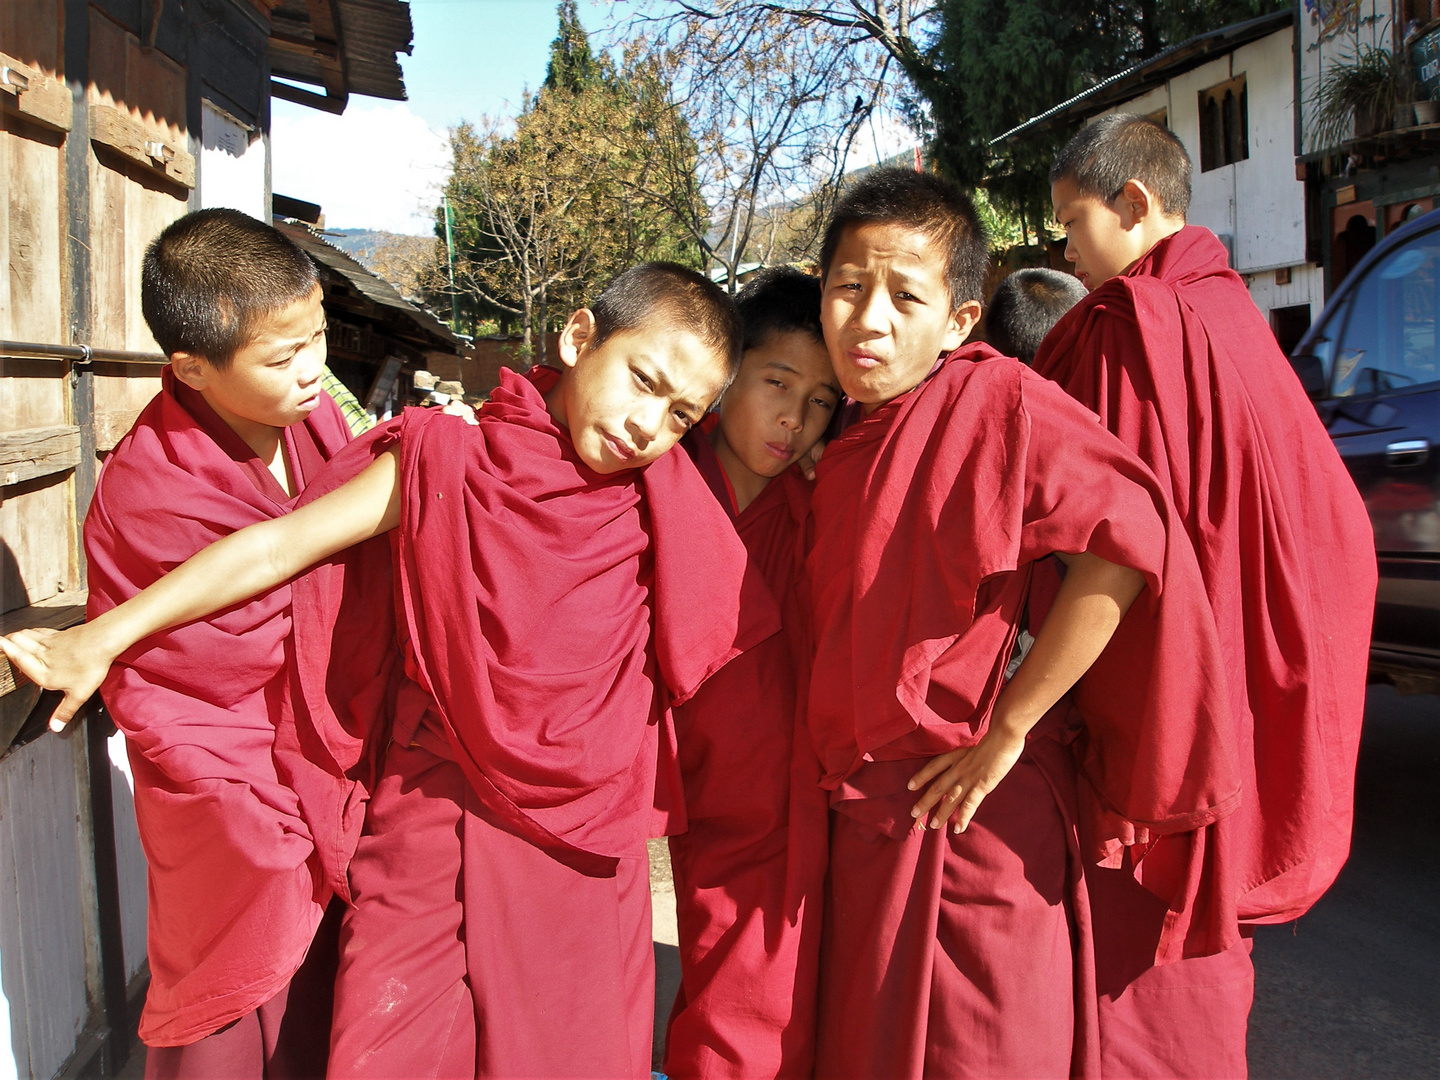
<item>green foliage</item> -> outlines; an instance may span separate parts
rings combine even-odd
[[[588,36],[579,19],[576,0],[561,0],[557,9],[559,28],[551,47],[543,89],[578,93],[612,76],[607,58],[596,59],[590,47]]]
[[[559,4],[559,25],[545,86],[527,99],[513,123],[459,124],[451,133],[453,171],[444,192],[451,212],[454,287],[464,321],[474,325],[491,319],[521,327],[526,355],[544,360],[544,330],[558,327],[573,309],[584,305],[610,278],[634,262],[657,258],[699,265],[688,231],[669,213],[636,195],[635,175],[644,171],[662,146],[671,161],[685,162],[685,134],[650,72],[636,64],[618,72],[610,59],[594,57],[571,0]],[[441,310],[449,306],[451,267],[442,261],[429,275],[427,293]],[[437,237],[445,239],[444,207],[437,214]]]
[[[1283,8],[1282,0],[1020,0],[940,0],[938,28],[916,61],[904,65],[924,103],[914,111],[925,119],[934,135],[934,156],[939,169],[968,186],[987,182],[993,201],[1034,228],[1049,211],[1048,169],[1055,153],[1074,132],[1076,123],[1060,124],[992,148],[991,140],[1111,75],[1193,35]]]
[[[1353,121],[1356,136],[1389,127],[1396,106],[1411,100],[1413,88],[1409,65],[1403,55],[1361,43],[1353,56],[1332,65],[1326,72],[1318,87],[1314,103],[1315,120],[1312,137],[1312,151],[1337,147],[1351,134]]]

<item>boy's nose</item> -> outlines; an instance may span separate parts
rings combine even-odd
[[[1073,241],[1067,236],[1064,252],[1064,258],[1071,263],[1078,263],[1078,253],[1075,248]]]

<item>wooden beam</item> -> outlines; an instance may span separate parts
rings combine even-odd
[[[49,77],[42,72],[0,52],[0,104],[5,109],[53,130],[67,132],[72,129],[72,91],[62,81]]]
[[[272,79],[270,87],[272,97],[276,97],[338,115],[343,112],[348,102],[347,98],[343,96],[337,98],[318,94]]]
[[[187,189],[194,189],[196,176],[195,159],[186,149],[172,142],[155,137],[127,113],[111,106],[95,104],[89,108],[90,141],[113,149],[132,162],[148,169]]]
[[[305,0],[312,34],[315,38],[335,42],[340,46],[334,60],[320,60],[321,73],[328,97],[343,100],[348,98],[348,82],[346,78],[342,36],[334,0]]]
[[[59,630],[68,628],[84,621],[87,593],[68,593],[44,604],[19,609],[0,615],[0,634],[9,634],[21,629],[45,628]],[[12,669],[7,658],[0,654],[0,697],[13,692],[18,686],[30,682],[22,674]]]
[[[308,56],[337,63],[340,59],[339,43],[321,38],[305,38],[287,34],[272,30],[269,39],[271,46],[278,51],[295,55]]]
[[[120,439],[130,431],[142,410],[142,408],[99,411],[95,413],[93,424],[96,452],[107,452],[115,447]]]
[[[74,424],[0,432],[0,486],[7,486],[76,467],[80,459],[80,428]]]

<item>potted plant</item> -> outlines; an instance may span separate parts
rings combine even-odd
[[[1315,97],[1315,121],[1312,150],[1335,148],[1350,137],[1353,123],[1353,137],[1362,138],[1396,126],[1409,126],[1413,96],[1411,72],[1405,58],[1382,48],[1360,44],[1352,57],[1335,62],[1323,76]]]

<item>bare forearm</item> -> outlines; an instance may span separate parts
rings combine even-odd
[[[281,584],[329,555],[394,527],[398,523],[397,468],[394,454],[386,453],[348,484],[292,514],[244,528],[210,545],[134,597],[91,622],[89,631],[98,648],[115,656],[147,636],[231,606]]]
[[[1143,576],[1137,571],[1107,561],[1089,553],[1067,555],[1068,572],[1028,655],[998,700],[991,724],[992,728],[1013,738],[1023,738],[1054,704],[1080,679],[1106,647],[1123,617],[1144,586]]]

